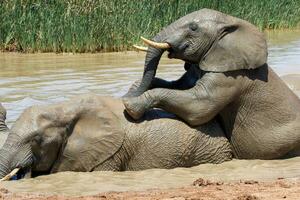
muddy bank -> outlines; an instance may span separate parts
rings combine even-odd
[[[116,191],[114,192],[137,191],[144,191],[150,189],[164,189],[184,187],[191,184],[198,176],[210,180],[227,182],[243,180],[249,180],[268,181],[275,180],[280,177],[288,179],[291,178],[300,178],[300,157],[281,160],[237,160],[237,159],[219,164],[205,164],[189,168],[161,169],[152,169],[140,171],[111,172],[105,171],[81,172],[62,172],[34,178],[24,179],[17,181],[9,181],[1,183],[1,186],[15,193],[31,193],[36,192],[72,196],[89,196],[105,192]]]
[[[44,199],[50,200],[54,199],[61,200],[81,199],[85,200],[100,199],[142,199],[171,199],[175,200],[196,199],[204,199],[208,200],[212,199],[216,200],[220,199],[237,200],[247,200],[280,199],[299,199],[300,193],[300,179],[278,179],[273,181],[263,182],[251,180],[232,182],[215,182],[199,178],[189,185],[181,188],[148,190],[136,192],[111,192],[101,193],[90,196],[69,197],[61,195],[36,194],[28,193],[12,193],[4,188],[0,189],[0,199]]]

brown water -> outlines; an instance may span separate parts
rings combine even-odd
[[[126,53],[86,54],[28,54],[6,53],[0,54],[0,100],[8,110],[8,122],[10,126],[23,110],[29,106],[37,104],[47,104],[60,101],[88,92],[92,92],[102,95],[120,96],[126,92],[131,83],[141,77],[145,53],[126,52]],[[292,178],[300,177],[300,157],[284,160],[265,161],[261,160],[235,160],[217,165],[207,164],[191,168],[180,168],[169,170],[155,169],[137,172],[100,172],[82,173],[68,172],[39,177],[34,179],[26,179],[18,181],[4,182],[0,184],[14,192],[40,192],[57,193],[69,195],[82,195],[93,194],[104,191],[141,190],[151,188],[166,188],[191,184],[196,179],[201,177],[219,180],[258,179],[272,179],[280,177]],[[300,96],[300,31],[280,32],[267,32],[269,43],[269,63],[272,67],[295,92]],[[158,76],[169,79],[175,79],[183,73],[182,62],[164,58],[160,64]]]

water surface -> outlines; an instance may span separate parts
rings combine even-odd
[[[128,52],[126,53],[84,54],[32,54],[4,53],[0,54],[0,100],[8,110],[8,124],[11,125],[23,110],[31,105],[58,102],[90,91],[100,95],[109,95],[119,97],[125,93],[133,81],[139,79],[142,75],[145,53]],[[235,160],[218,165],[207,164],[190,168],[179,168],[170,170],[156,169],[134,172],[99,172],[83,173],[67,172],[18,181],[5,182],[0,184],[12,191],[19,192],[40,192],[57,193],[69,195],[84,195],[107,191],[141,190],[152,188],[166,188],[190,184],[196,179],[201,177],[219,180],[258,179],[274,179],[280,177],[291,178],[300,177],[300,158],[291,158],[293,159],[268,161],[258,160]],[[267,33],[269,44],[269,64],[298,95],[300,95],[300,31],[278,31]],[[158,76],[169,79],[177,79],[183,72],[182,62],[168,59],[164,57],[159,67]]]

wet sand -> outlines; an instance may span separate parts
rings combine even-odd
[[[261,181],[247,180],[235,182],[216,182],[199,178],[189,185],[184,187],[168,189],[159,189],[136,192],[110,192],[95,194],[97,195],[70,197],[61,195],[41,194],[12,193],[2,187],[0,190],[0,199],[14,199],[19,200],[24,199],[59,200],[95,200],[93,199],[107,200],[128,199],[133,200],[137,199],[150,200],[158,199],[171,200],[194,200],[198,199],[213,200],[270,200],[281,199],[298,200],[300,196],[300,179],[279,179],[272,181],[267,181],[263,182]]]
[[[237,159],[219,164],[204,164],[189,168],[161,169],[152,169],[140,171],[110,172],[105,171],[83,172],[62,172],[45,176],[41,176],[29,179],[24,179],[17,181],[7,181],[0,184],[11,192],[21,193],[22,192],[33,193],[37,192],[71,196],[94,195],[103,192],[108,192],[113,191],[117,192],[124,191],[141,191],[151,189],[164,189],[182,187],[190,184],[198,177],[200,177],[214,181],[221,181],[226,182],[243,180],[272,181],[279,177],[286,178],[300,178],[300,157],[290,158],[292,159],[278,160],[237,160]]]

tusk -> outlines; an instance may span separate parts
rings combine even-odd
[[[1,179],[0,180],[1,181],[7,181],[8,180],[16,174],[20,169],[21,168],[15,168],[15,169],[11,171],[11,172]]]
[[[171,46],[167,43],[160,43],[149,40],[143,37],[140,38],[144,41],[144,43],[155,48],[164,49],[169,49],[170,47]]]
[[[136,49],[134,50],[141,51],[146,51],[149,49],[146,47],[134,45],[132,46]]]

